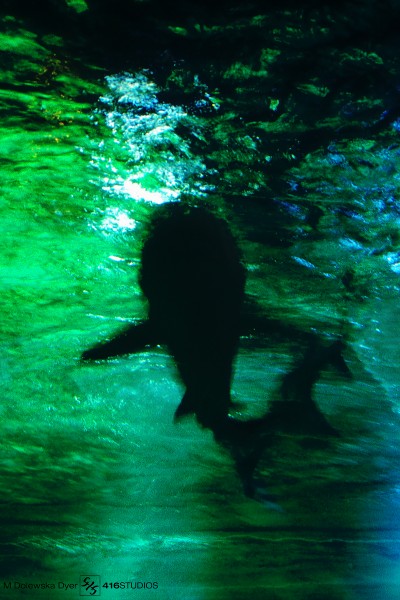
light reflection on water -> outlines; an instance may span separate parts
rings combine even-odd
[[[195,116],[191,115],[182,107],[159,101],[157,95],[160,91],[147,71],[134,75],[127,73],[106,77],[109,93],[100,98],[99,116],[105,117],[106,126],[112,131],[107,142],[101,141],[98,146],[98,153],[92,156],[92,165],[99,170],[103,190],[121,200],[130,199],[158,204],[177,199],[185,192],[195,196],[204,197],[206,192],[213,191],[210,186],[205,186],[202,180],[206,168],[200,157],[191,147],[191,141],[204,138],[205,123]]]

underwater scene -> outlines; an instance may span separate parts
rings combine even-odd
[[[400,2],[396,0],[221,1],[93,0],[3,0],[0,6],[1,320],[0,484],[1,488],[0,597],[43,599],[99,596],[112,599],[265,600],[398,600],[400,596],[400,110]]]

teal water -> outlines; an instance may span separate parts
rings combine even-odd
[[[1,449],[2,563],[3,597],[79,597],[78,589],[64,591],[57,582],[77,583],[80,575],[99,575],[102,582],[157,582],[158,589],[140,590],[141,598],[242,599],[395,599],[399,593],[399,373],[398,348],[399,289],[398,120],[374,128],[389,100],[382,83],[373,94],[344,84],[323,104],[333,82],[326,80],[324,61],[364,74],[386,69],[394,80],[397,66],[392,39],[369,52],[361,45],[334,51],[329,47],[289,93],[281,81],[272,92],[268,82],[295,58],[285,49],[295,34],[281,28],[275,46],[264,46],[258,61],[231,56],[215,61],[209,72],[190,58],[117,71],[89,59],[72,57],[60,35],[37,32],[24,21],[7,15],[2,17],[1,165],[1,305],[2,356]],[[348,342],[344,356],[354,376],[351,382],[327,371],[315,387],[315,401],[342,437],[323,443],[308,436],[279,435],[264,456],[259,469],[277,503],[267,507],[244,497],[230,459],[193,421],[174,425],[171,419],[184,391],[172,360],[163,347],[99,364],[80,364],[80,352],[147,313],[137,281],[142,231],[158,204],[187,196],[209,203],[227,220],[238,237],[248,270],[248,291],[265,313],[328,339],[342,333]],[[296,342],[269,338],[256,331],[241,341],[233,385],[233,396],[245,405],[247,416],[262,415],[296,354]],[[239,21],[234,35],[258,32],[255,48],[268,28],[264,18]],[[136,590],[102,588],[103,597],[130,598]],[[19,584],[54,582],[55,590],[23,590]],[[210,25],[202,34],[211,43],[228,32]]]

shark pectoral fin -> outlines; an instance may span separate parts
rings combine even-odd
[[[119,333],[106,342],[102,342],[83,352],[80,359],[84,361],[91,360],[104,360],[111,357],[120,356],[137,352],[144,350],[147,346],[151,346],[162,342],[158,340],[151,322],[148,320],[141,323],[138,323]]]
[[[88,361],[96,360],[100,360],[104,357],[99,356],[97,352],[97,347],[93,347],[85,351],[81,354],[80,360],[85,362]]]

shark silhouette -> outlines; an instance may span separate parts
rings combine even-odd
[[[165,343],[174,359],[187,390],[175,413],[175,420],[193,413],[200,425],[211,430],[217,442],[228,448],[233,457],[246,494],[252,498],[259,495],[253,479],[253,473],[273,431],[282,427],[293,409],[295,420],[300,419],[302,410],[317,431],[324,434],[335,433],[313,402],[312,387],[327,363],[336,364],[343,373],[347,368],[341,356],[341,347],[333,345],[322,350],[315,337],[305,334],[309,348],[302,361],[283,377],[280,389],[280,401],[262,418],[243,421],[232,418],[231,386],[234,360],[237,352],[240,336],[244,331],[260,327],[268,333],[291,338],[299,333],[278,321],[257,317],[256,311],[250,312],[251,302],[245,301],[245,270],[237,244],[226,222],[202,207],[192,207],[179,203],[168,203],[157,210],[142,249],[139,283],[148,302],[148,319],[123,331],[108,341],[96,345],[82,354],[82,360],[97,360],[140,351],[147,347]]]
[[[103,359],[113,356],[141,351],[146,345],[165,344],[175,360],[181,377],[186,387],[186,392],[176,412],[176,419],[193,412],[201,425],[217,432],[226,418],[231,404],[230,395],[233,361],[238,348],[241,309],[244,298],[245,272],[237,245],[226,223],[203,208],[189,208],[179,203],[171,203],[158,209],[143,247],[141,259],[140,285],[148,301],[148,320],[131,327],[107,342],[99,344],[83,353],[82,359]]]

